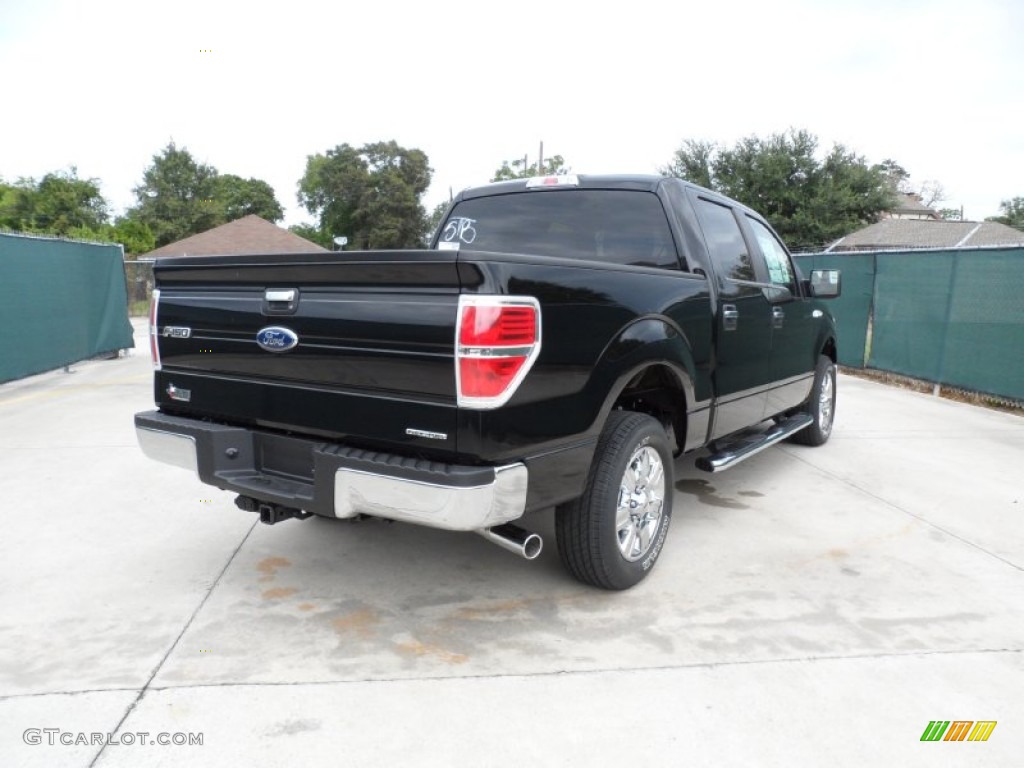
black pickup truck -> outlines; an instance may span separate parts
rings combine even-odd
[[[479,534],[532,560],[540,552],[541,538],[519,525],[532,513],[555,508],[558,553],[571,575],[598,588],[625,589],[645,578],[662,550],[672,514],[674,456],[700,449],[698,468],[718,472],[785,438],[816,446],[829,438],[835,407],[836,336],[833,319],[818,299],[839,295],[839,273],[817,270],[804,280],[783,244],[760,215],[736,202],[680,180],[659,177],[579,175],[506,182],[467,189],[454,199],[428,250],[168,258],[157,261],[150,324],[157,410],[135,415],[140,447],[152,458],[193,470],[203,482],[239,494],[236,503],[268,523],[317,515],[334,518],[369,516]]]

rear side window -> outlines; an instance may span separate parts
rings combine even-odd
[[[699,197],[695,206],[697,215],[703,232],[710,256],[720,277],[736,280],[755,281],[755,274],[748,248],[731,208]]]
[[[450,243],[474,250],[511,253],[525,253],[626,265],[658,267],[678,269],[679,265],[663,205],[655,194],[643,191],[575,189],[571,191],[537,191],[470,199],[460,202],[453,210],[441,230],[439,246]]]

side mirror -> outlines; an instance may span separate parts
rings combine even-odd
[[[810,275],[809,286],[809,294],[814,297],[824,299],[840,297],[841,293],[841,274],[839,270],[812,270]]]

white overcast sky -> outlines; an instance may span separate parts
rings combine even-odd
[[[838,141],[874,162],[892,157],[910,172],[913,182],[940,181],[946,191],[945,207],[963,207],[970,220],[997,214],[1000,200],[1024,194],[1024,2],[1020,0],[783,0],[579,2],[486,2],[352,2],[180,0],[158,3],[135,0],[0,0],[0,176],[8,181],[77,165],[81,177],[97,177],[117,213],[130,205],[144,169],[171,139],[220,171],[269,181],[287,211],[285,224],[311,220],[294,196],[307,156],[335,146],[393,139],[428,153],[435,180],[424,202],[430,207],[463,187],[487,181],[503,159],[537,155],[539,141],[579,173],[656,172],[687,137],[730,143],[743,136],[805,128],[820,137],[822,152]]]

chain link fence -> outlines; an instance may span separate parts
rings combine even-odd
[[[153,260],[132,260],[124,262],[127,297],[129,315],[133,317],[143,317],[147,316],[154,286],[153,271]]]

